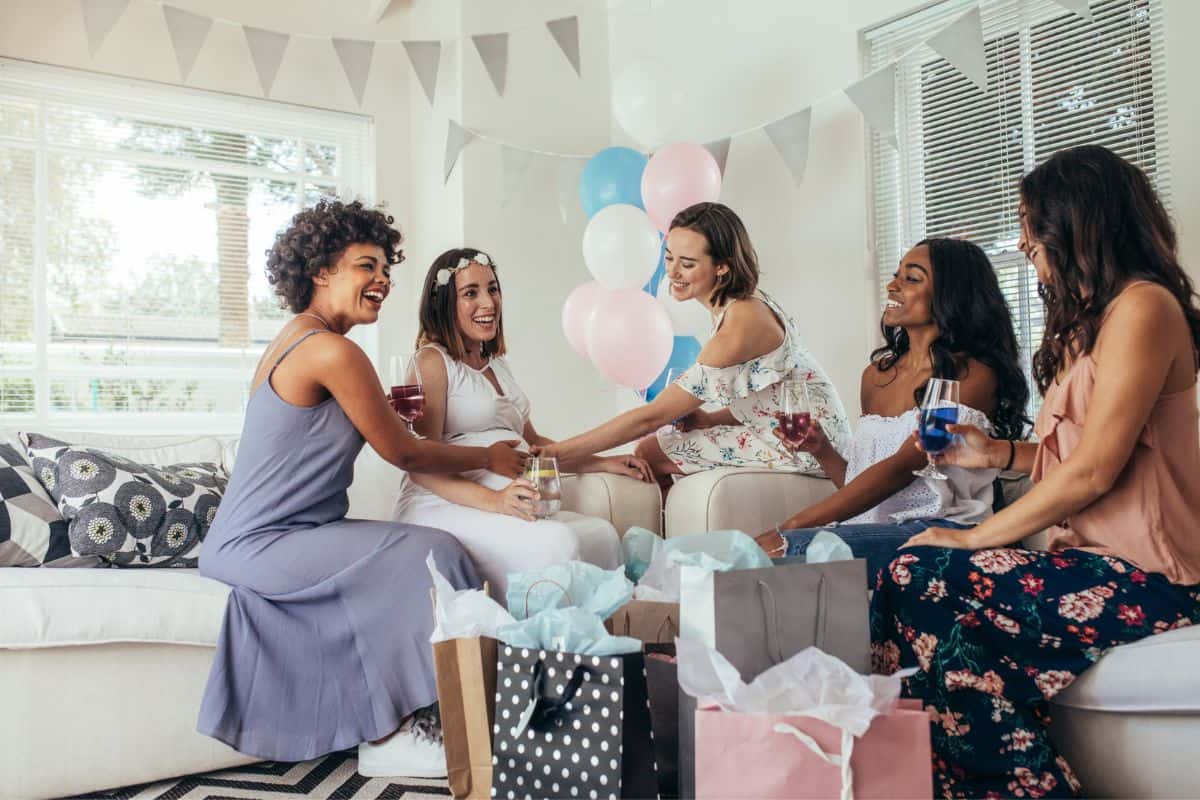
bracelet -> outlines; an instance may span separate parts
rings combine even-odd
[[[1007,462],[1001,471],[1007,471],[1011,469],[1015,459],[1015,441],[1009,439],[1008,443],[1010,447],[1010,453]]]

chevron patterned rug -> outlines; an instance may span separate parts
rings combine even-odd
[[[324,800],[421,800],[427,798],[445,798],[451,796],[445,781],[414,779],[366,778],[356,773],[357,759],[353,751],[345,751],[307,762],[297,763],[266,762],[228,770],[173,779],[156,783],[78,796],[70,800],[268,800],[274,798],[317,798]]]

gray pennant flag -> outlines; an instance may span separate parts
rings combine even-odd
[[[811,106],[764,126],[765,132],[780,154],[792,175],[795,185],[799,187],[805,172],[809,147],[811,119]]]
[[[212,19],[163,4],[162,8],[171,40],[174,48],[182,79],[186,81],[213,23]]]
[[[440,41],[404,41],[404,46],[415,73],[432,107],[434,105],[442,45]]]
[[[895,100],[896,63],[892,63],[870,74],[844,90],[847,96],[852,100],[862,113],[867,122],[887,141],[894,147],[897,147],[895,122],[896,105]]]
[[[332,43],[359,106],[361,106],[366,87],[369,77],[374,45],[373,41],[333,38]]]
[[[462,151],[474,137],[473,133],[467,130],[454,120],[450,118],[448,126],[444,163],[444,183],[448,182],[449,177]]]
[[[269,97],[285,51],[290,40],[290,36],[286,34],[264,29],[247,26],[242,26],[247,43],[264,95]]]
[[[533,152],[505,145],[502,145],[500,155],[500,203],[502,207],[506,206],[518,189],[531,164],[533,157]]]
[[[546,22],[546,26],[561,50],[578,75],[581,75],[581,66],[579,40],[578,19],[575,15]]]
[[[975,84],[983,92],[987,92],[987,67],[980,13],[977,5],[957,20],[933,36],[926,43],[947,60],[959,71]]]
[[[508,56],[508,32],[500,33],[476,35],[471,37],[492,82],[498,94],[503,96],[505,90]]]
[[[727,137],[703,145],[704,148],[709,151],[716,161],[722,176],[724,176],[726,164],[731,142],[731,138]]]
[[[88,42],[90,55],[94,56],[128,6],[130,0],[81,0],[81,7],[86,36]]]
[[[1092,19],[1092,14],[1089,0],[1052,0],[1069,11],[1090,22]]]

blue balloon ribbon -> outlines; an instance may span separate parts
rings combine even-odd
[[[616,204],[628,204],[644,209],[641,193],[642,174],[648,161],[645,155],[629,148],[621,147],[610,147],[596,153],[585,166],[580,179],[579,196],[582,208],[589,218],[605,207]]]

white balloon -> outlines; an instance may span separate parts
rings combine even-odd
[[[611,103],[614,116],[619,125],[645,148],[652,150],[677,139],[678,125],[686,110],[686,96],[682,88],[684,84],[673,69],[653,59],[638,59],[629,64],[617,75],[612,84]]]
[[[696,300],[678,301],[670,295],[670,278],[663,275],[657,290],[657,298],[667,312],[672,322],[675,336],[692,336],[704,343],[712,334],[713,319],[711,314],[703,304]]]
[[[610,289],[643,287],[657,268],[661,247],[661,240],[657,229],[646,213],[635,206],[624,204],[614,204],[598,211],[588,223],[583,235],[583,255],[587,268],[599,283]]]

